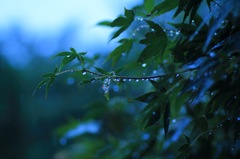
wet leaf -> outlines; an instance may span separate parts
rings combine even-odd
[[[149,59],[154,58],[160,58],[164,52],[167,45],[167,37],[165,33],[161,27],[157,24],[151,21],[146,21],[151,28],[155,30],[152,32],[147,33],[145,39],[141,40],[140,43],[143,44],[147,45],[143,50],[139,57],[137,61],[140,63],[146,63]]]
[[[151,11],[152,15],[154,12],[156,15],[160,15],[172,10],[177,7],[179,2],[177,1],[179,0],[166,0],[162,2],[154,7],[155,8]]]
[[[164,124],[164,129],[165,139],[166,139],[168,132],[170,121],[170,105],[168,101],[167,104],[166,104],[163,118]]]
[[[119,42],[122,44],[120,45],[113,50],[107,58],[106,61],[110,59],[112,59],[112,66],[116,66],[115,65],[120,58],[121,58],[123,53],[124,53],[128,54],[131,49],[132,49],[133,41],[130,39],[121,39]]]
[[[178,149],[179,152],[187,152],[189,150],[190,146],[189,144],[185,144],[181,145]]]

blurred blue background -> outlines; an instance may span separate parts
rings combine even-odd
[[[97,23],[104,20],[112,20],[124,12],[124,7],[129,8],[141,2],[140,0],[135,1],[123,0],[119,1],[107,0],[59,0],[9,0],[0,2],[0,82],[0,142],[0,159],[22,158],[26,159],[61,158],[56,153],[68,142],[63,138],[59,139],[56,132],[58,128],[67,123],[78,123],[75,120],[80,118],[86,109],[85,104],[96,101],[103,96],[101,91],[95,89],[102,89],[94,86],[78,88],[78,82],[71,77],[65,76],[60,77],[51,89],[49,98],[44,99],[44,89],[39,90],[33,98],[32,96],[33,90],[41,79],[41,75],[54,69],[60,62],[56,60],[50,60],[51,56],[59,52],[68,50],[72,47],[79,51],[84,51],[88,52],[88,56],[92,56],[96,53],[105,53],[110,51],[115,46],[114,42],[108,42],[113,29],[95,26]],[[98,131],[98,123],[94,121],[89,121],[85,125],[78,127],[75,131],[66,133],[66,138],[83,133],[85,131],[94,133]],[[94,94],[95,99],[93,100],[90,94]]]

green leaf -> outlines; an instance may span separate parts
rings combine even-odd
[[[144,6],[148,13],[150,13],[152,10],[154,6],[154,0],[144,0]]]
[[[48,82],[45,88],[45,97],[47,98],[49,90],[49,89],[53,83],[55,79],[55,76],[51,78]]]
[[[110,27],[115,27],[124,26],[128,25],[128,20],[126,18],[122,17],[119,17],[113,21],[110,25],[112,26]]]
[[[51,79],[48,78],[43,79],[41,82],[39,82],[37,86],[33,92],[33,97],[35,95],[36,91],[42,87],[43,86],[47,84],[47,82]]]
[[[163,118],[164,120],[164,127],[165,139],[166,139],[169,127],[170,121],[170,105],[168,101],[167,104],[166,104]]]
[[[118,42],[122,43],[122,44],[115,48],[110,54],[107,58],[106,61],[110,59],[112,59],[112,67],[113,65],[114,67],[117,62],[121,57],[123,53],[127,53],[128,54],[132,47],[133,43],[134,42],[130,39],[122,39]]]
[[[70,48],[70,50],[71,50],[73,54],[77,54],[77,52],[74,48]]]
[[[140,43],[148,45],[143,49],[143,50],[139,57],[137,61],[140,63],[145,63],[150,59],[154,58],[155,60],[162,57],[163,54],[167,45],[167,38],[166,34],[161,27],[157,24],[151,21],[146,21],[151,28],[155,30],[146,34],[146,38],[140,41]]]
[[[119,17],[114,20],[113,21],[113,22],[109,24],[112,27],[120,27],[120,29],[116,31],[111,39],[111,40],[116,38],[117,37],[124,31],[129,27],[134,20],[134,12],[133,10],[129,10],[125,8],[125,14],[124,12],[125,17],[119,16],[121,17]]]
[[[184,135],[184,136],[186,140],[188,145],[190,145],[190,138],[188,136]]]
[[[190,146],[189,144],[185,144],[181,145],[178,149],[179,152],[187,152],[189,150]]]
[[[103,21],[98,23],[97,24],[97,25],[104,26],[111,26],[111,22],[109,21]]]
[[[58,53],[58,54],[53,56],[52,58],[58,57],[61,56],[69,56],[73,53],[71,52],[62,52]]]
[[[172,10],[177,7],[179,2],[176,0],[166,0],[162,2],[154,7],[155,8],[151,11],[152,15],[154,12],[157,16],[165,13]]]
[[[63,67],[72,61],[77,57],[77,54],[72,54],[69,56],[64,57],[61,63],[61,65],[59,69],[60,71],[62,68]]]
[[[82,54],[78,54],[77,58],[80,63],[82,67],[83,69],[84,67],[84,58],[80,55]]]
[[[93,67],[100,73],[106,75],[110,74],[109,73],[101,68],[97,67]]]
[[[117,31],[116,31],[111,39],[112,40],[116,38],[123,32],[128,28],[126,27],[122,27]]]
[[[125,8],[123,9],[125,9],[125,13],[123,14],[127,17],[126,18],[130,24],[134,19],[134,15],[135,17],[134,12],[133,10],[129,10]],[[129,25],[129,24],[128,23],[128,25]]]
[[[149,92],[136,98],[133,100],[137,100],[141,102],[149,103],[154,100],[158,98],[159,96],[159,92]]]

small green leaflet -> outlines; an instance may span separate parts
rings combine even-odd
[[[53,73],[48,73],[42,76],[44,79],[38,84],[33,93],[33,97],[35,93],[35,92],[43,86],[46,85],[45,90],[45,96],[47,99],[49,89],[53,83],[55,79],[57,71],[59,70],[56,68]]]
[[[109,61],[107,60],[112,59],[112,66],[116,66],[115,65],[121,57],[123,53],[127,53],[127,54],[129,53],[131,49],[133,44],[133,40],[129,39],[122,39],[118,42],[122,44],[120,45],[113,50],[107,58],[106,61]]]
[[[112,27],[120,27],[120,29],[114,33],[113,38],[112,36],[111,40],[116,38],[117,37],[124,31],[129,27],[134,20],[134,17],[135,15],[133,10],[129,10],[125,8],[125,14],[124,12],[125,17],[119,16],[121,17],[119,17],[114,20],[109,24],[105,22],[99,24],[104,24],[108,25]]]
[[[84,60],[83,55],[87,54],[85,53],[87,52],[83,52],[77,53],[77,52],[74,48],[70,48],[70,51],[72,52],[63,52],[59,53],[51,58],[59,57],[63,57],[59,70],[59,71],[66,65],[72,61],[76,58],[78,59],[78,60],[81,64],[84,69]]]

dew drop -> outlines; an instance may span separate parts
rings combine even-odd
[[[180,30],[175,33],[177,35],[179,35],[180,34]]]
[[[210,52],[209,55],[211,57],[215,57],[216,56],[215,52]]]
[[[130,82],[132,79],[129,79]]]
[[[158,72],[155,70],[153,70],[153,74],[156,74]]]
[[[146,65],[148,64],[144,63],[143,62],[142,67],[146,67]]]
[[[176,119],[172,119],[172,123],[176,123]]]
[[[180,76],[178,75],[180,74],[176,74],[176,77]]]
[[[127,79],[123,79],[124,82],[128,80]]]
[[[153,32],[156,30],[152,29],[150,30]]]
[[[214,35],[215,36],[219,35],[215,32]]]
[[[196,21],[193,20],[190,22],[194,23]]]
[[[137,82],[139,82],[139,79],[134,80]]]
[[[143,81],[145,81],[144,77],[142,80]]]
[[[86,74],[85,70],[83,73],[82,71],[82,75],[86,75]]]
[[[240,121],[240,117],[238,117],[237,120]]]

